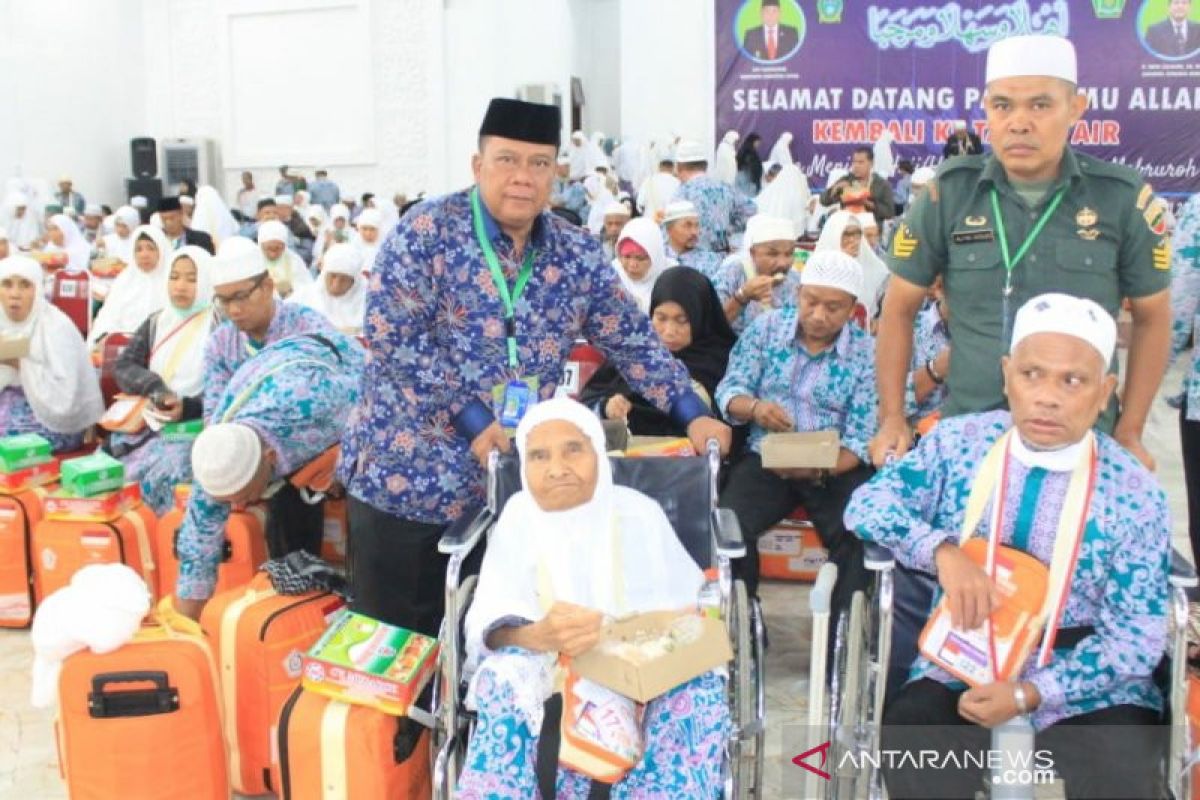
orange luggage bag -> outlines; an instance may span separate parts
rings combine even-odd
[[[344,565],[346,560],[348,536],[348,512],[346,500],[325,498],[323,537],[321,547],[321,558],[332,565]]]
[[[224,547],[214,594],[243,586],[253,578],[257,570],[268,559],[265,536],[266,508],[262,505],[254,505],[245,509],[232,512],[226,525]],[[176,491],[176,507],[163,516],[157,525],[156,538],[160,561],[158,590],[162,597],[174,594],[178,575],[179,563],[177,545],[177,536],[184,517],[190,487],[179,487]]]
[[[765,533],[758,541],[760,575],[764,578],[797,581],[815,581],[818,571],[828,558],[828,552],[824,546],[816,529],[801,506]]]
[[[197,624],[169,610],[153,613],[132,641],[112,653],[98,654],[85,650],[65,659],[59,681],[59,714],[56,727],[60,766],[71,800],[229,800],[230,791],[215,667],[207,644]]]
[[[31,531],[42,518],[42,499],[45,493],[44,489],[34,488],[12,495],[0,495],[0,627],[17,628],[26,627],[31,623],[35,604],[31,555]]]
[[[261,794],[272,789],[271,777],[276,723],[281,708],[301,678],[302,657],[327,628],[333,616],[344,604],[341,598],[326,591],[294,596],[276,594],[266,573],[258,573],[248,585],[215,595],[205,606],[200,621],[217,663],[225,717],[225,739],[230,751],[230,774],[234,790],[246,794]]]
[[[397,750],[407,750],[402,732],[406,718],[391,716],[370,707],[345,704],[297,687],[282,708],[278,724],[278,765],[275,786],[281,800],[427,800],[432,794],[428,730],[422,730],[415,746],[401,762],[397,763]]]
[[[159,584],[156,574],[156,558],[153,535],[157,519],[150,507],[140,504],[110,521],[93,521],[44,518],[33,528],[32,547],[35,598],[39,603],[49,594],[67,585],[76,571],[92,563],[125,563],[140,574],[153,595]]]

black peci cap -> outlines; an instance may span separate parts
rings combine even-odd
[[[561,112],[557,106],[533,103],[507,98],[494,98],[490,102],[479,131],[480,136],[496,136],[533,143],[551,145],[557,148],[561,142]]]

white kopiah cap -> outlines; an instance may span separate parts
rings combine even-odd
[[[223,241],[221,251],[211,262],[212,282],[214,286],[222,286],[254,278],[268,271],[261,251],[251,243],[245,240],[250,246],[250,250],[241,245],[227,249]]]
[[[382,222],[382,212],[378,209],[371,207],[367,207],[359,215],[355,224],[360,228],[364,226],[370,227],[379,228]]]
[[[912,186],[922,186],[927,184],[934,180],[936,176],[936,170],[931,167],[920,167],[914,171],[911,180]]]
[[[1112,316],[1094,301],[1060,293],[1047,293],[1035,297],[1026,302],[1018,311],[1014,321],[1010,352],[1014,350],[1023,339],[1038,333],[1057,333],[1076,337],[1089,343],[1099,352],[1106,365],[1110,362],[1114,353],[1117,335],[1116,324]]]
[[[630,217],[631,213],[628,206],[624,203],[614,200],[606,205],[604,211],[604,216],[619,216]]]
[[[862,295],[863,274],[861,265],[856,259],[838,250],[824,250],[815,252],[810,256],[801,273],[801,286],[828,287],[843,290],[858,298]]]
[[[191,457],[195,479],[207,493],[215,497],[228,497],[239,492],[249,484],[258,470],[262,454],[262,446],[257,434],[251,427],[238,423],[221,423],[205,428],[195,440]]]
[[[294,199],[292,195],[284,194],[274,196],[274,201],[276,205],[294,206]]]
[[[745,245],[749,247],[766,242],[781,241],[794,241],[796,236],[794,223],[791,219],[760,214],[752,217],[747,221],[744,239]]]
[[[707,162],[709,158],[708,154],[703,146],[699,142],[688,140],[680,142],[676,147],[675,156],[675,162],[682,164],[686,164],[702,162]]]
[[[664,209],[663,225],[687,218],[698,218],[699,214],[694,204],[689,201],[676,201],[668,204]]]
[[[260,224],[258,228],[257,241],[260,245],[269,242],[281,242],[286,244],[288,237],[288,230],[284,223],[274,220],[270,220]]]
[[[1077,83],[1077,62],[1075,48],[1071,41],[1061,36],[1045,35],[1023,35],[1010,37],[996,42],[988,49],[985,84],[989,84],[998,79],[1035,76],[1059,78],[1073,84]]]
[[[324,254],[322,260],[322,272],[339,274],[359,278],[362,273],[362,257],[360,249],[348,243],[338,243],[329,248]]]

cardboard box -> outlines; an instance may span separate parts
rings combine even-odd
[[[765,578],[798,581],[814,581],[820,568],[828,559],[828,552],[823,545],[816,529],[803,513],[794,513],[791,517],[784,519],[771,528],[759,539],[758,546],[761,576]]]
[[[30,433],[0,438],[0,472],[15,472],[52,461],[50,442],[42,436]]]
[[[833,469],[836,465],[840,448],[840,437],[837,431],[768,433],[762,441],[761,452],[763,467],[784,469],[803,468]]]
[[[80,497],[60,489],[47,495],[44,502],[44,516],[48,519],[103,523],[115,520],[142,503],[139,484],[131,483],[116,491],[93,497]]]
[[[193,440],[203,431],[205,424],[202,418],[193,420],[167,423],[163,425],[159,435],[166,441],[188,441]]]
[[[641,614],[611,623],[602,634],[601,642],[591,650],[571,660],[572,669],[576,674],[637,701],[644,703],[714,668],[727,664],[733,657],[726,627],[723,621],[688,612],[662,611]]]
[[[11,473],[5,472],[0,472],[0,494],[9,495],[15,495],[27,490],[52,483],[59,478],[59,463],[57,459],[52,458],[51,461]]]
[[[439,647],[436,639],[375,620],[347,610],[333,624],[304,657],[302,683],[305,689],[347,703],[369,706],[392,715],[404,716],[436,669]]]
[[[121,489],[124,484],[124,464],[101,451],[97,451],[89,455],[64,461],[61,467],[61,482],[64,493],[78,497],[91,497]]]
[[[19,359],[28,356],[30,352],[30,338],[26,337],[18,337],[0,336],[0,361],[4,360]]]
[[[691,457],[697,455],[689,440],[685,437],[680,438],[663,436],[633,436],[629,439],[625,455],[632,458],[641,457]]]

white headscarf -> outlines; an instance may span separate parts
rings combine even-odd
[[[12,321],[0,305],[0,333],[8,337],[30,339],[30,355],[19,359],[19,369],[0,364],[0,386],[20,385],[39,423],[55,433],[73,434],[84,430],[97,421],[104,411],[99,385],[88,351],[74,323],[44,298],[43,270],[37,262],[27,256],[15,255],[0,261],[0,281],[11,276],[23,278],[35,286],[35,295],[30,314],[20,323]]]
[[[64,238],[64,242],[61,248],[52,244],[47,246],[47,250],[52,252],[61,250],[67,254],[68,260],[65,270],[75,273],[87,271],[90,263],[91,247],[75,223],[66,214],[57,214],[51,217],[49,224],[62,231]]]
[[[277,286],[291,285],[293,292],[313,284],[313,278],[303,260],[297,253],[286,247],[290,233],[283,223],[272,219],[259,225],[257,239],[260,249],[262,244],[275,241],[284,243],[285,249],[278,259],[271,261],[263,251],[262,256],[265,267],[270,273],[273,280]]]
[[[609,167],[609,160],[603,149],[604,133],[597,131],[592,134],[592,138],[585,144],[586,158],[586,169],[588,173],[593,173],[597,167]]]
[[[208,233],[213,240],[214,247],[219,246],[220,242],[237,234],[239,229],[238,223],[224,201],[212,186],[206,185],[198,188],[191,220],[191,228]]]
[[[313,283],[297,291],[293,300],[323,313],[339,331],[352,335],[361,333],[364,323],[367,281],[363,274],[362,254],[359,248],[349,243],[340,243],[332,246],[324,253],[322,273]],[[354,284],[343,296],[335,297],[329,293],[325,278],[326,273],[344,275],[354,279]]]
[[[105,301],[94,321],[88,337],[90,345],[109,333],[118,332],[130,333],[136,330],[149,315],[160,309],[168,273],[167,264],[171,251],[169,242],[161,229],[152,225],[142,225],[133,231],[135,253],[138,239],[145,236],[154,243],[158,251],[158,259],[153,269],[147,272],[137,266],[136,260],[120,273],[113,282]]]
[[[768,160],[772,161],[784,166],[795,163],[790,150],[790,146],[793,137],[792,133],[784,131],[779,137],[773,146],[768,156]]]
[[[755,202],[759,213],[771,216],[791,219],[798,233],[805,231],[807,226],[808,208],[811,195],[806,177],[796,164],[790,163],[785,165],[773,181],[764,185]]]
[[[133,233],[140,223],[140,217],[136,209],[127,205],[118,208],[114,214],[115,221],[119,221],[127,227],[130,235],[122,237],[116,232],[106,234],[103,239],[106,256],[117,258],[127,265],[133,265],[134,244],[135,240]]]
[[[890,179],[895,171],[895,159],[892,145],[894,138],[890,130],[884,130],[873,146],[873,171],[885,179]]]
[[[171,302],[167,282],[164,280],[161,298],[162,305],[155,331],[154,349],[149,364],[149,369],[164,378],[169,388],[179,397],[193,397],[201,394],[203,387],[203,356],[209,332],[213,326],[212,305],[213,289],[211,265],[212,256],[202,247],[188,245],[171,254],[167,267],[168,279],[171,267],[180,257],[187,257],[194,263],[197,271],[196,293],[192,307],[180,310]],[[167,375],[168,366],[174,364],[173,374]]]
[[[864,235],[857,259],[862,267],[863,275],[863,292],[859,299],[873,316],[876,306],[875,300],[889,273],[885,264],[867,243]],[[846,228],[852,225],[862,228],[862,223],[851,211],[839,210],[829,216],[822,230],[814,251],[831,250],[841,251],[841,237]]]
[[[732,186],[736,179],[737,173],[736,143],[739,137],[737,131],[728,131],[716,148],[714,164],[710,174],[718,180]]]
[[[11,243],[18,249],[27,249],[42,235],[41,212],[36,211],[25,192],[13,188],[6,194],[3,209],[0,209],[0,223],[6,228]],[[24,213],[19,219],[16,215],[16,207],[24,207]]]
[[[612,156],[613,166],[619,178],[633,185],[641,177],[642,169],[642,150],[633,137],[627,137],[615,148]]]
[[[590,208],[587,226],[592,233],[598,235],[602,233],[603,229],[605,211],[610,203],[614,202],[615,198],[608,188],[603,177],[598,174],[591,174],[582,182],[587,194]]]
[[[588,155],[587,142],[581,131],[574,131],[568,149],[570,161],[569,177],[573,180],[580,180],[592,169],[588,164]]]
[[[581,404],[565,397],[534,404],[519,424],[515,442],[524,465],[529,435],[539,424],[562,419],[577,427],[589,440],[597,459],[597,481],[591,500],[573,508],[552,512],[541,509],[528,488],[524,468],[521,475],[523,490],[508,500],[488,543],[474,599],[465,619],[468,660],[475,662],[484,646],[483,635],[493,623],[509,615],[535,622],[544,616],[544,607],[560,600],[598,610],[610,615],[683,608],[695,604],[704,575],[684,548],[659,505],[644,494],[612,483],[611,465],[605,454],[605,437],[598,417]],[[553,597],[541,597],[539,573],[547,577]],[[619,570],[624,588],[622,603],[613,576]]]
[[[663,236],[659,227],[650,218],[640,217],[631,220],[623,227],[617,239],[615,251],[619,253],[621,243],[628,239],[634,241],[646,251],[651,261],[649,270],[643,279],[635,281],[626,272],[621,263],[619,255],[613,259],[613,265],[624,286],[644,313],[649,313],[650,297],[659,275],[668,267]]]

